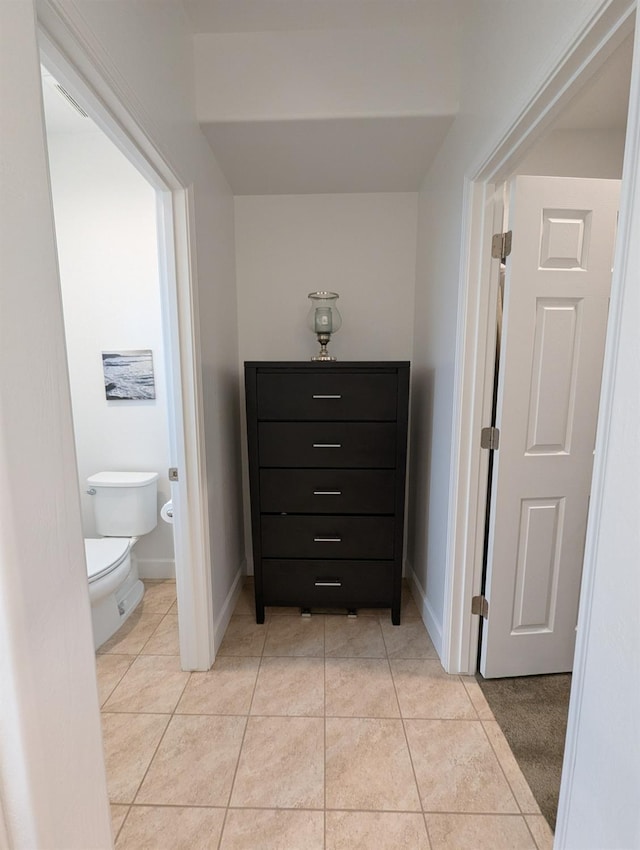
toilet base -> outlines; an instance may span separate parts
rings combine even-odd
[[[91,606],[94,646],[97,651],[108,639],[114,635],[138,606],[144,596],[144,586],[138,575],[137,567],[130,570],[130,572],[123,584],[112,593]]]

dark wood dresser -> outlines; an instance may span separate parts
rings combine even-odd
[[[246,362],[245,377],[252,530],[257,622],[264,623],[265,606],[298,606],[302,608],[391,608],[392,623],[400,624],[400,616],[409,378],[409,362]]]

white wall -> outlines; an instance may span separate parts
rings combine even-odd
[[[415,193],[236,197],[235,201],[238,291],[239,360],[307,360],[319,346],[305,323],[311,303],[307,297],[309,292],[328,289],[339,293],[338,307],[344,322],[328,346],[338,360],[401,359],[410,358],[414,299],[417,198]]]
[[[577,658],[586,653],[586,667],[573,687],[570,723],[577,723],[576,736],[567,748],[562,783],[572,783],[562,828],[562,846],[574,850],[598,850],[603,847],[630,848],[640,847],[640,824],[637,807],[637,790],[640,785],[640,737],[637,732],[640,703],[638,652],[640,645],[640,572],[637,565],[640,551],[640,487],[638,473],[640,466],[640,389],[638,370],[640,359],[640,291],[638,284],[640,257],[636,238],[632,238],[624,293],[620,301],[622,321],[618,339],[610,340],[605,378],[612,393],[606,412],[611,416],[601,421],[594,474],[598,491],[598,503],[590,518],[590,525],[598,524],[598,534],[590,534],[585,558],[594,560],[593,586],[582,590]],[[640,225],[640,194],[637,183],[640,159],[633,164],[636,182],[634,222],[629,231],[634,235]]]
[[[640,846],[637,790],[640,785],[640,736],[637,729],[640,712],[640,674],[638,650],[640,646],[640,573],[638,566],[640,547],[640,392],[640,288],[638,284],[640,249],[637,237],[640,222],[640,65],[638,61],[639,18],[636,22],[636,45],[630,97],[629,138],[625,158],[618,238],[612,285],[609,328],[603,373],[603,389],[595,455],[589,526],[585,550],[584,580],[581,594],[576,656],[556,834],[557,847],[569,850],[598,850],[603,847],[632,849]]]
[[[448,540],[454,518],[448,512],[455,461],[452,424],[455,420],[455,374],[458,313],[462,306],[459,297],[463,242],[465,177],[472,175],[531,98],[557,57],[601,4],[596,0],[560,4],[552,0],[541,0],[533,4],[524,0],[471,0],[464,16],[460,111],[444,143],[425,178],[420,194],[412,394],[412,472],[410,484],[408,561],[413,569],[417,592],[422,598],[424,616],[438,651],[442,653],[442,630],[445,617],[445,590],[448,574],[453,568]]]
[[[39,60],[32,3],[0,3],[0,187],[2,198],[0,216],[0,557],[0,806],[9,847],[19,850],[82,850],[111,847],[111,830],[104,769],[89,601],[87,591],[61,306],[42,119]]]
[[[591,177],[605,179],[621,179],[625,134],[624,130],[580,130],[560,129],[549,132],[533,146],[519,163],[518,173],[530,175],[578,177]]]
[[[340,293],[337,305],[344,323],[327,346],[339,360],[410,360],[412,347],[417,215],[416,193],[369,194],[235,197],[238,295],[239,350],[241,367],[245,360],[308,360],[320,348],[313,333],[307,328],[306,319],[311,304],[307,293],[326,289]],[[248,482],[245,463],[245,512],[249,542]]]
[[[94,129],[73,133],[47,133],[70,379],[78,471],[85,536],[96,537],[92,497],[87,494],[86,477],[101,470],[158,471],[158,507],[170,498],[166,376],[159,281],[155,191],[105,135],[92,125]],[[152,350],[156,396],[154,401],[106,401],[101,351],[147,349]],[[135,549],[141,577],[166,578],[174,576],[173,528],[159,519],[155,530],[141,538]]]

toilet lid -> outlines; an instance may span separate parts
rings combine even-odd
[[[114,569],[122,563],[128,555],[130,547],[130,538],[123,538],[109,537],[111,538],[85,539],[85,548],[88,578],[90,582],[96,580]]]

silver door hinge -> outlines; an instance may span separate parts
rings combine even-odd
[[[486,427],[481,430],[481,449],[497,450],[499,446],[500,433],[498,428],[492,427]]]
[[[512,231],[508,231],[503,233],[495,234],[492,239],[492,258],[499,259],[503,261],[510,255],[512,246]]]
[[[483,595],[479,595],[472,598],[472,614],[477,614],[481,616],[485,619],[489,618],[488,617],[488,613],[489,609],[488,600]]]
[[[178,469],[179,468],[173,467],[168,469],[168,477],[169,481],[173,482],[177,482],[179,480]]]

